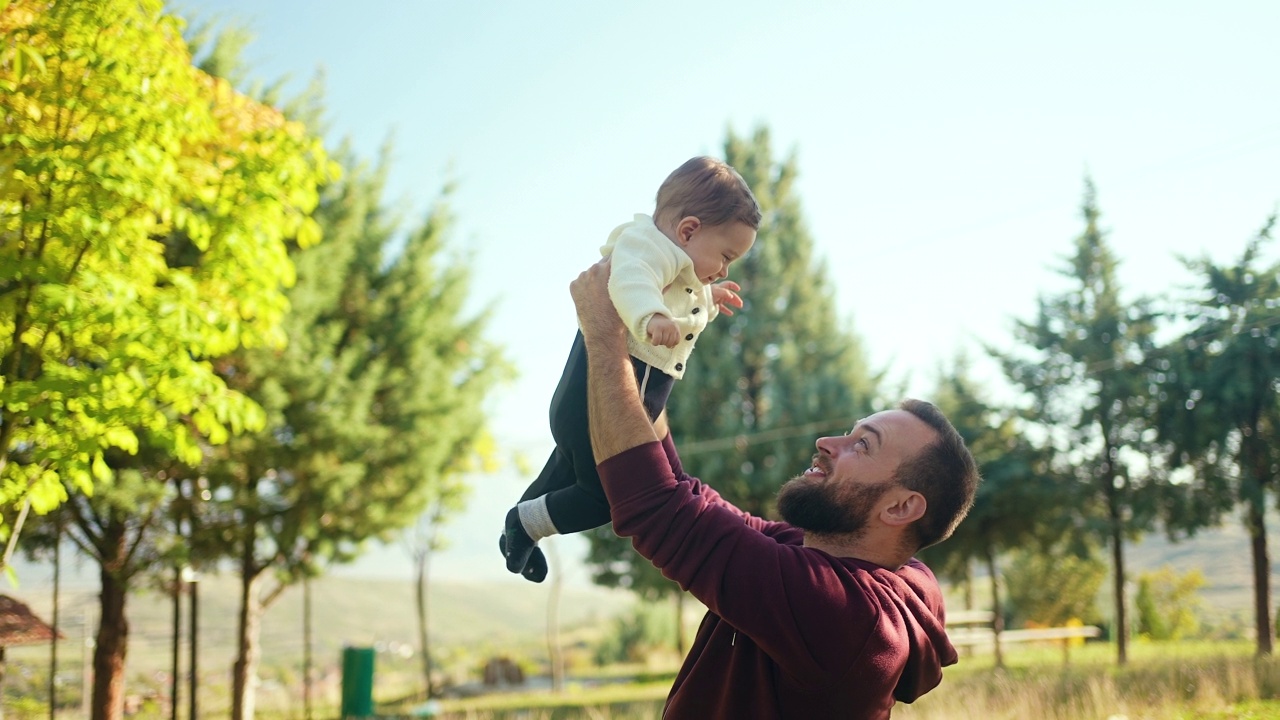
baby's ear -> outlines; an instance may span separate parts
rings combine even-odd
[[[689,242],[693,233],[701,227],[701,221],[695,216],[686,216],[677,223],[676,228],[676,239],[679,244],[683,246]]]

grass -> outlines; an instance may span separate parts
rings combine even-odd
[[[898,720],[1167,720],[1261,720],[1280,717],[1280,658],[1254,658],[1252,645],[1245,642],[1132,643],[1127,666],[1116,666],[1114,645],[1098,642],[1073,648],[1065,664],[1061,647],[1054,644],[1008,648],[1004,669],[995,669],[991,654],[976,654],[947,669],[942,685],[912,705],[898,704],[893,715]],[[440,702],[434,720],[646,720],[659,717],[675,669],[629,668],[642,681],[628,681],[604,673],[594,678],[572,678],[562,692],[534,691],[506,692]],[[406,686],[391,687],[391,677],[380,675],[377,684],[378,714],[382,717],[412,717],[423,702],[410,698],[390,703]],[[303,717],[299,701],[285,705],[260,706],[260,720],[299,720]],[[6,719],[47,718],[44,706],[33,703],[28,707],[6,708]],[[314,717],[327,720],[338,716],[336,698],[316,702]],[[164,709],[153,705],[136,716],[140,719],[165,717]],[[216,715],[214,702],[201,708]]]
[[[913,705],[898,704],[893,717],[914,720],[1192,720],[1257,720],[1280,717],[1280,658],[1255,658],[1250,643],[1131,643],[1127,666],[1116,666],[1114,645],[1099,642],[1072,649],[1067,664],[1059,645],[1010,648],[1006,653],[1006,668],[996,669],[989,654],[964,658],[958,665],[948,669],[943,684]],[[568,688],[564,693],[513,693],[440,703],[438,720],[628,720],[659,717],[670,678],[642,683]],[[383,706],[383,714],[408,713],[412,705],[400,707]]]

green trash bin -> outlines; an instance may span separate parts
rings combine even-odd
[[[343,651],[342,666],[342,692],[341,717],[345,720],[353,718],[369,718],[374,716],[373,698],[374,656],[374,648],[345,647]]]

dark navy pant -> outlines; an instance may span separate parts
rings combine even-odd
[[[581,332],[578,332],[550,406],[550,426],[556,446],[542,471],[521,497],[521,502],[547,494],[547,509],[552,521],[561,535],[598,527],[611,521],[609,507],[601,486],[590,441],[587,402],[587,356]],[[643,402],[650,419],[655,420],[665,407],[675,381],[673,377],[632,357],[637,386],[644,386]]]

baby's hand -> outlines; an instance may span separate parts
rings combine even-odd
[[[735,315],[731,307],[742,308],[744,303],[738,293],[741,289],[737,283],[728,280],[712,285],[712,297],[720,313],[730,316]]]
[[[646,332],[649,340],[652,344],[668,347],[675,347],[679,341],[679,329],[671,319],[659,314],[653,314],[646,327]]]

